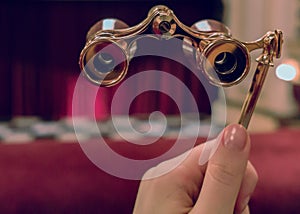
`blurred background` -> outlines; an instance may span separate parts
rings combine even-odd
[[[1,43],[0,70],[1,74],[0,83],[0,95],[1,99],[0,112],[0,138],[4,142],[26,142],[34,139],[38,136],[43,137],[61,138],[62,127],[67,126],[67,132],[72,132],[70,140],[77,140],[72,131],[72,100],[75,84],[81,72],[78,63],[80,53],[85,44],[87,31],[99,20],[107,18],[114,18],[122,20],[129,26],[133,26],[145,19],[150,9],[155,5],[164,4],[171,8],[183,23],[189,26],[202,19],[214,19],[222,21],[223,15],[223,4],[220,0],[191,2],[187,4],[183,1],[161,1],[18,1],[0,2],[0,22],[1,30],[0,39]],[[173,66],[164,60],[148,56],[147,60],[135,58],[131,61],[127,77],[139,70],[162,69],[168,72],[173,71],[175,76],[186,82],[198,99],[200,111],[206,114],[210,114],[211,108],[205,91],[201,85],[186,68],[178,63]],[[178,112],[175,104],[170,98],[161,93],[154,93],[150,92],[138,97],[132,106],[132,113],[144,113],[161,110],[166,114],[174,115]],[[110,103],[114,92],[118,86],[109,88],[100,88],[96,101],[95,113],[97,119],[107,119],[110,115]],[[89,97],[88,91],[83,88],[81,96]],[[89,130],[89,124],[85,124],[85,130]],[[168,83],[168,87],[172,87],[172,83]],[[182,102],[185,98],[182,92]],[[31,127],[38,127],[38,131]],[[214,92],[217,96],[217,88]]]
[[[115,177],[96,167],[83,152],[78,142],[93,138],[99,139],[99,129],[112,150],[131,159],[144,160],[159,156],[172,148],[180,127],[187,136],[197,135],[200,144],[206,140],[205,136],[211,127],[201,121],[204,136],[198,136],[199,119],[192,116],[182,118],[174,117],[178,113],[175,102],[163,94],[151,93],[136,98],[132,109],[132,113],[143,113],[161,110],[168,115],[168,126],[164,136],[151,145],[142,145],[129,143],[115,135],[109,117],[111,100],[116,87],[102,88],[96,101],[95,115],[99,120],[96,127],[92,120],[79,119],[76,136],[72,120],[72,99],[75,85],[80,73],[78,62],[80,53],[86,42],[86,34],[92,25],[103,18],[116,18],[122,20],[130,26],[140,23],[146,16],[151,7],[158,4],[164,4],[171,8],[180,21],[189,26],[202,19],[214,19],[224,22],[231,30],[233,37],[243,41],[254,41],[263,36],[266,32],[280,29],[285,33],[282,58],[275,60],[275,67],[270,69],[256,109],[250,124],[252,147],[250,158],[259,175],[259,184],[249,204],[254,213],[299,213],[300,185],[299,181],[300,171],[299,159],[300,109],[300,0],[182,0],[140,1],[136,0],[96,1],[41,1],[0,1],[0,8],[0,200],[0,213],[132,213],[139,182]],[[128,76],[134,74],[138,70],[153,69],[171,72],[187,84],[197,100],[200,112],[209,117],[212,109],[216,112],[215,118],[223,118],[225,114],[221,110],[225,108],[227,113],[226,118],[227,123],[237,122],[242,104],[250,85],[256,64],[255,59],[261,52],[251,52],[251,70],[246,80],[236,86],[225,89],[226,103],[219,99],[220,89],[216,87],[212,106],[209,104],[205,90],[190,72],[180,63],[170,65],[161,59],[150,57],[146,60],[135,58],[131,61]],[[132,139],[137,140],[123,118],[117,121],[122,127],[121,131]],[[139,120],[133,118],[132,124],[144,131],[149,129],[148,118]],[[154,127],[160,134],[162,127],[160,121]],[[90,96],[83,87],[81,96]],[[112,166],[117,163],[109,157],[107,159]],[[184,103],[184,94],[174,88],[181,97]],[[172,87],[172,83],[166,84],[161,82],[163,86]],[[129,173],[135,170],[130,165]]]
[[[262,131],[273,130],[281,126],[297,125],[299,117],[299,67],[298,63],[300,55],[299,48],[299,12],[300,4],[298,0],[291,0],[287,2],[283,0],[248,0],[244,1],[232,0],[216,0],[211,2],[201,1],[195,2],[171,1],[116,1],[26,1],[22,2],[12,1],[0,3],[0,20],[1,32],[0,37],[1,47],[0,66],[1,70],[0,87],[1,104],[0,109],[0,119],[4,121],[11,120],[17,117],[38,117],[44,120],[58,120],[72,115],[72,97],[75,83],[80,72],[78,65],[78,60],[80,52],[84,46],[86,33],[92,25],[101,19],[109,17],[119,18],[131,26],[135,25],[143,20],[151,7],[157,4],[165,4],[171,8],[183,23],[190,26],[201,19],[212,18],[224,22],[231,30],[234,37],[242,41],[253,41],[261,37],[268,31],[279,29],[283,30],[285,39],[282,58],[275,60],[275,67],[270,70],[252,122],[249,130],[256,131]],[[252,54],[252,70],[245,81],[238,85],[225,90],[227,102],[227,115],[228,123],[237,121],[242,103],[249,87],[256,64],[255,59],[260,53],[256,52]],[[99,110],[108,115],[108,107],[104,104],[106,101],[100,96]],[[219,109],[225,107],[217,99],[212,108]],[[187,75],[179,71],[180,78],[187,82],[191,81]],[[150,99],[144,99],[145,103],[140,108],[152,105],[157,101],[145,102]],[[210,106],[204,105],[201,111],[210,114]],[[195,87],[196,95],[205,93],[202,88]],[[102,90],[107,92],[106,100],[111,97],[107,89]],[[172,109],[167,109],[167,113],[175,113]],[[286,77],[281,73],[293,75]],[[168,104],[161,102],[159,106]],[[289,66],[279,66],[283,64]]]
[[[267,32],[276,29],[281,29],[284,34],[283,54],[280,59],[274,60],[275,66],[269,70],[267,78],[252,121],[249,128],[253,131],[264,131],[273,130],[283,125],[297,125],[299,117],[299,86],[300,82],[299,77],[300,75],[299,70],[300,48],[299,44],[300,6],[300,1],[296,0],[287,1],[277,0],[267,0],[263,1],[257,0],[248,0],[244,1],[232,0],[224,0],[224,21],[229,27],[235,37],[243,41],[254,41]],[[228,102],[228,120],[233,122],[239,113],[240,106],[252,80],[252,75],[249,75],[241,84],[226,90]],[[255,59],[261,52],[254,52],[252,55],[252,69],[254,69],[256,64]]]

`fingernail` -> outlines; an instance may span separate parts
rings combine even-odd
[[[239,151],[244,149],[247,141],[247,133],[245,129],[245,128],[240,125],[235,124],[227,127],[224,133],[224,138],[223,142],[225,147],[232,150],[237,150]]]

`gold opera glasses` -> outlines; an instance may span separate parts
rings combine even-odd
[[[180,22],[171,9],[163,5],[159,5],[152,8],[149,12],[147,17],[140,23],[132,27],[129,27],[121,21],[116,19],[105,19],[98,22],[89,30],[85,46],[80,55],[79,64],[83,75],[89,80],[96,85],[108,87],[119,83],[126,75],[130,60],[137,48],[134,38],[139,35],[149,32],[161,39],[181,38],[184,44],[190,45],[197,51],[193,52],[183,51],[186,52],[186,56],[194,58],[199,71],[203,72],[209,82],[214,85],[224,87],[229,87],[239,83],[246,77],[250,69],[250,52],[254,50],[261,49],[262,53],[256,60],[258,64],[254,74],[253,80],[243,105],[239,121],[245,128],[247,128],[263,85],[265,79],[270,66],[273,66],[273,58],[279,58],[281,54],[281,48],[283,41],[283,36],[280,30],[268,32],[258,40],[250,42],[242,42],[232,37],[229,29],[223,24],[214,20],[205,20],[195,23],[191,28]]]

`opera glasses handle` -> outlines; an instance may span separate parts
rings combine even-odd
[[[273,57],[279,58],[281,53],[282,37],[282,32],[278,30],[266,33],[262,38],[252,42],[243,42],[233,38],[228,27],[220,22],[213,20],[205,20],[195,23],[193,26],[189,27],[180,22],[171,9],[163,5],[159,5],[152,8],[149,12],[147,17],[140,23],[132,27],[128,27],[124,22],[116,19],[105,19],[98,22],[92,27],[87,34],[87,41],[80,55],[79,64],[83,75],[96,85],[109,87],[118,83],[126,76],[130,60],[138,48],[137,41],[140,35],[152,35],[149,37],[159,40],[168,40],[173,38],[182,39],[182,50],[187,58],[199,68],[199,72],[203,72],[209,82],[217,86],[228,87],[239,83],[249,74],[251,60],[250,57],[250,52],[256,49],[262,49],[262,53],[257,60],[258,64],[254,77],[242,110],[242,114],[239,122],[247,127],[269,67],[273,65]]]

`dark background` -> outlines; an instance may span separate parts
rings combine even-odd
[[[123,20],[130,26],[140,23],[146,16],[151,7],[158,4],[164,4],[173,10],[182,23],[190,25],[202,19],[210,18],[221,20],[223,8],[221,1],[215,0],[201,1],[86,1],[77,1],[73,2],[65,1],[13,1],[0,3],[0,95],[1,99],[0,112],[0,119],[9,119],[15,116],[36,115],[46,119],[55,119],[67,115],[73,87],[69,85],[79,74],[78,60],[80,51],[84,47],[86,34],[90,27],[100,19],[113,17]]]

